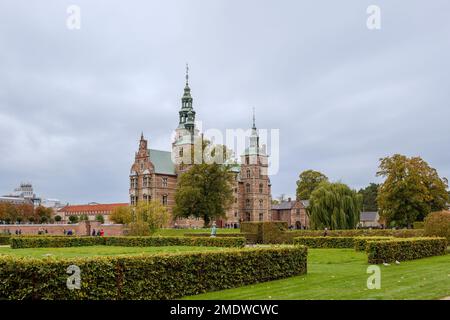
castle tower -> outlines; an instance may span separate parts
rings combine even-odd
[[[198,131],[195,126],[195,117],[196,113],[193,108],[193,99],[191,95],[191,90],[189,84],[189,68],[186,64],[186,81],[183,95],[181,99],[181,108],[179,112],[179,124],[175,131],[175,139],[172,145],[172,159],[175,165],[177,175],[187,170],[193,162],[192,155],[194,148],[195,139],[199,137]]]
[[[270,221],[271,217],[271,190],[270,180],[268,176],[268,155],[266,154],[265,145],[260,146],[259,137],[255,122],[255,115],[253,112],[253,124],[249,141],[249,146],[241,157],[241,161],[240,180],[242,184],[242,197],[243,199],[241,211],[241,219],[244,221]]]

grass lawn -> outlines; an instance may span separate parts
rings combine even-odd
[[[308,275],[294,277],[232,289],[214,292],[189,297],[185,299],[234,299],[263,300],[278,299],[282,300],[301,299],[331,299],[437,299],[450,296],[450,255],[427,258],[404,262],[399,265],[392,264],[388,266],[380,265],[381,273],[381,289],[368,290],[366,284],[369,276],[366,272],[368,266],[366,254],[349,249],[309,249],[308,258]]]
[[[183,236],[188,233],[205,233],[210,234],[211,232],[211,228],[193,229],[179,229],[170,228],[166,229],[158,229],[154,235],[155,236]],[[217,234],[236,233],[240,233],[240,229],[218,228],[217,229]]]
[[[156,247],[131,247],[109,246],[95,246],[77,247],[55,248],[34,248],[12,249],[8,246],[2,246],[0,249],[0,255],[11,255],[25,257],[44,258],[47,254],[51,254],[53,257],[60,258],[86,257],[97,256],[133,255],[142,254],[172,253],[179,252],[196,251],[194,252],[217,250],[227,250],[227,248],[209,247],[172,246]]]

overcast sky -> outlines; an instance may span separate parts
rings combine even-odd
[[[278,174],[271,176],[274,198],[281,194],[294,195],[298,174],[305,169],[321,170],[333,181],[339,180],[356,189],[378,180],[375,176],[379,158],[396,153],[422,157],[438,170],[441,176],[450,177],[450,25],[448,0],[420,1],[390,1],[208,0],[120,1],[2,0],[0,4],[0,194],[7,194],[23,181],[32,182],[38,195],[73,203],[128,201],[129,172],[142,130],[148,139],[151,148],[170,150],[172,130],[176,128],[184,82],[185,62],[190,64],[190,81],[197,119],[202,121],[204,129],[247,128],[251,126],[252,107],[256,108],[258,128],[280,129],[280,166]],[[81,8],[81,30],[71,30],[66,27],[67,7],[73,3]],[[366,8],[373,3],[381,8],[381,30],[368,30]]]

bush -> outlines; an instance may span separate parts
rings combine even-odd
[[[245,244],[245,238],[241,237],[221,237],[213,238],[191,237],[135,237],[131,236],[127,237],[84,237],[62,236],[40,237],[12,237],[10,242],[13,249],[22,248],[53,247],[69,247],[90,246],[99,245],[122,246],[205,246],[228,247],[243,247]]]
[[[96,221],[101,223],[104,224],[105,222],[104,216],[100,214],[99,214],[97,215],[96,215],[95,219]]]
[[[424,222],[422,221],[417,221],[413,223],[413,229],[424,229]]]
[[[63,218],[59,215],[56,215],[54,218],[54,219],[56,222],[60,222],[62,219]]]
[[[319,237],[323,236],[324,230],[288,230],[288,226],[287,222],[275,221],[270,222],[245,222],[241,224],[241,232],[246,233],[256,233],[257,242],[260,243],[270,244],[293,243],[293,239],[297,237]],[[328,230],[328,236],[333,237],[346,237],[369,236],[374,236],[378,237],[383,236],[402,237],[420,237],[424,235],[424,230],[402,229],[398,230],[390,229],[351,229],[347,230]]]
[[[52,247],[77,247],[84,246],[105,245],[105,237],[87,237],[65,236],[42,236],[24,237],[20,237],[12,236],[10,242],[11,248],[15,249],[22,248],[29,248]]]
[[[0,245],[7,245],[11,242],[10,241],[11,236],[9,235],[0,235]]]
[[[450,211],[444,211],[440,212],[435,212],[430,214],[425,218],[424,225],[424,231],[426,236],[431,236],[446,237],[449,242],[450,240]]]
[[[302,237],[294,238],[294,244],[299,245],[304,245],[311,248],[354,248],[354,237],[327,237],[321,237]]]
[[[214,238],[208,237],[140,237],[126,236],[128,237],[106,237],[106,245],[113,246],[143,246],[141,247],[150,246],[204,246],[227,247],[243,247],[245,244],[245,238],[241,237],[216,237]]]
[[[110,300],[129,299],[172,299],[208,292],[305,274],[307,270],[307,248],[302,246],[291,247],[232,249],[224,251],[214,251],[199,253],[184,253],[86,258],[56,259],[52,258],[37,259],[6,256],[0,257],[0,299],[18,300],[23,299],[46,299],[61,300],[84,299],[106,299]],[[69,265],[77,265],[81,270],[81,288],[77,290],[68,290],[66,284],[68,276],[66,272]]]
[[[409,239],[397,239],[378,241],[369,241],[366,248],[368,255],[368,262],[372,264],[377,264],[385,262],[389,262],[410,260],[433,256],[442,255],[446,254],[447,242],[446,238],[411,238]]]
[[[395,238],[391,237],[377,237],[374,236],[370,237],[355,237],[354,240],[354,247],[356,251],[365,251],[367,246],[367,242],[370,241],[374,241],[391,240]]]
[[[77,223],[79,221],[78,216],[72,215],[70,216],[69,217],[69,222],[73,224]]]

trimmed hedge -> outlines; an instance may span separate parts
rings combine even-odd
[[[302,237],[294,238],[294,244],[299,245],[304,245],[311,248],[354,248],[354,237],[331,237],[325,236],[327,237]]]
[[[376,241],[370,241],[367,243],[368,263],[377,264],[385,262],[389,262],[410,260],[439,255],[445,255],[447,247],[447,242],[446,238],[428,238],[395,239],[390,240]]]
[[[365,251],[367,246],[367,242],[372,241],[374,241],[391,240],[395,238],[391,237],[355,237],[354,240],[354,247],[356,251]]]
[[[257,234],[255,233],[226,233],[222,234],[217,234],[216,237],[245,237],[247,243],[251,243],[255,244],[257,241]],[[187,233],[183,236],[190,237],[210,237],[210,233]]]
[[[231,237],[210,238],[194,237],[134,237],[130,236],[114,237],[79,237],[69,236],[47,237],[11,237],[11,248],[15,249],[20,248],[55,247],[69,247],[92,246],[99,245],[122,246],[206,246],[229,247],[243,247],[245,244],[245,238]]]
[[[110,300],[127,299],[173,299],[206,292],[226,289],[305,274],[307,270],[307,248],[302,246],[281,246],[283,247],[263,248],[231,249],[224,251],[212,251],[200,253],[184,253],[149,255],[61,259],[47,258],[41,259],[6,256],[0,257],[0,299],[47,299],[62,300],[85,299],[106,299]],[[81,289],[69,290],[66,286],[68,276],[66,272],[69,265],[77,265],[81,270]]]
[[[273,221],[271,222],[243,222],[241,225],[241,232],[253,233],[257,233],[257,242],[267,244],[291,244],[295,241],[293,239],[297,237],[319,237],[323,236],[324,230],[288,230],[288,226],[287,222],[281,221]],[[327,236],[332,237],[347,237],[370,236],[382,237],[383,236],[388,236],[404,238],[416,237],[420,237],[424,236],[424,229],[402,229],[398,230],[390,229],[352,229],[350,230],[327,230]]]
[[[127,236],[125,237],[105,237],[105,245],[112,246],[143,246],[141,247],[150,246],[202,246],[225,247],[244,247],[245,243],[245,237],[171,237],[141,237]]]
[[[429,214],[425,219],[424,226],[425,230],[425,236],[446,237],[450,243],[450,211],[442,211],[440,212],[434,212]]]
[[[9,235],[0,235],[0,245],[6,245],[10,244],[10,240],[11,236]]]

